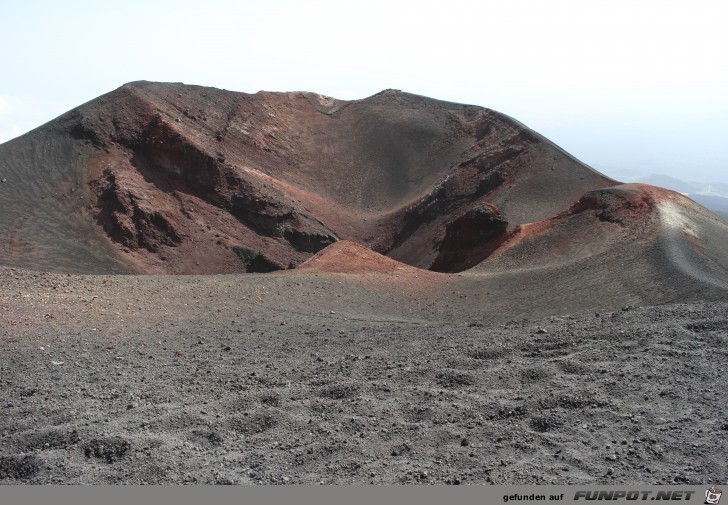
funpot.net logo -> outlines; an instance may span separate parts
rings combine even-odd
[[[696,491],[692,490],[667,489],[667,490],[652,491],[622,490],[592,490],[586,491],[582,490],[576,491],[573,500],[576,501],[590,501],[615,500],[644,501],[648,500],[653,501],[686,501],[696,494]]]

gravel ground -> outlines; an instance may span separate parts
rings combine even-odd
[[[699,302],[554,316],[537,320],[510,320],[502,313],[477,322],[452,310],[439,314],[431,297],[407,297],[348,286],[325,277],[299,275],[195,277],[69,276],[0,268],[0,484],[188,483],[193,484],[377,483],[428,484],[701,484],[728,482],[728,417],[725,411],[728,361],[728,303]]]

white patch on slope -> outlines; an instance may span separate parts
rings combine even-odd
[[[700,222],[696,220],[705,215],[695,206],[692,210],[677,202],[663,201],[658,203],[657,207],[661,222],[665,230],[661,238],[667,258],[681,272],[705,285],[718,288],[724,290],[728,290],[728,284],[721,278],[716,276],[709,257],[698,251],[696,247],[690,243],[690,237],[695,238],[697,244],[702,244],[707,237],[702,237],[698,232]],[[689,214],[690,210],[695,211]]]
[[[669,201],[662,201],[657,204],[658,208],[658,212],[663,226],[675,231],[681,231],[696,238],[700,238],[695,229],[694,224],[690,218],[685,215],[683,207],[676,203]]]

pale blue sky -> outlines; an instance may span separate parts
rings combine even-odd
[[[444,99],[497,109],[532,127],[585,162],[611,175],[632,171],[667,174],[686,179],[728,181],[728,34],[725,2],[706,0],[605,0],[397,1],[167,1],[0,1],[0,39],[2,74],[0,81],[0,142],[7,141],[97,96],[133,80],[171,81],[219,87],[243,92],[309,90],[344,99],[364,98],[388,87]]]

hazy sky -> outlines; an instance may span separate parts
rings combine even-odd
[[[432,97],[493,108],[520,120],[590,165],[610,175],[628,172],[663,173],[688,179],[728,181],[728,5],[724,1],[617,0],[383,1],[214,1],[66,1],[0,0],[0,143],[20,135],[78,105],[132,80],[185,82],[247,92],[309,90],[344,99],[359,99],[391,87]]]

